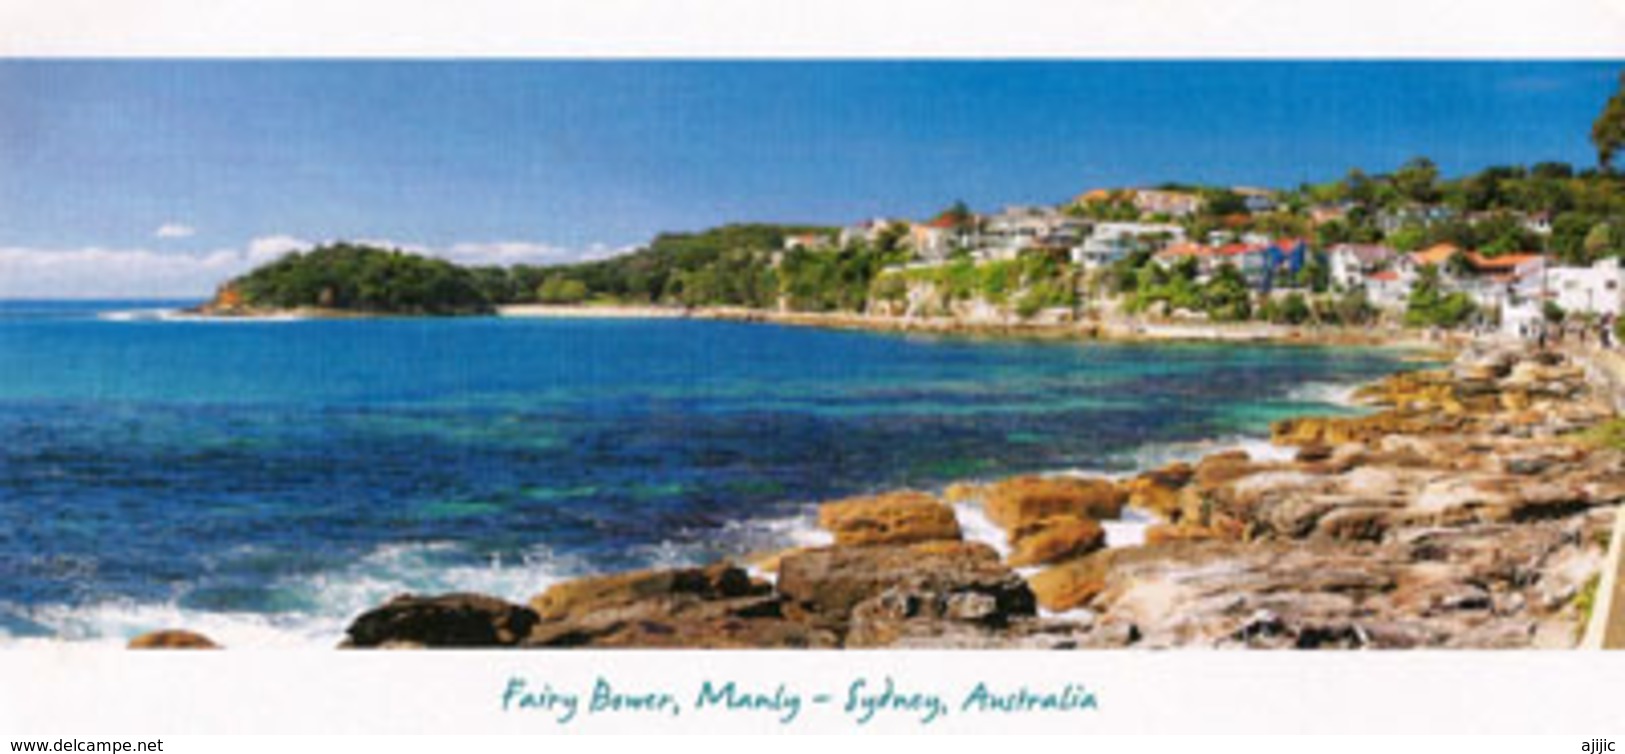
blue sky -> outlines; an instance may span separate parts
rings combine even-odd
[[[635,245],[663,230],[696,229],[728,221],[848,222],[874,215],[922,217],[958,198],[986,210],[1007,203],[1056,202],[1095,186],[1148,184],[1168,180],[1275,186],[1335,178],[1356,165],[1377,173],[1425,153],[1451,175],[1496,164],[1557,160],[1590,165],[1589,125],[1616,83],[1620,63],[648,62],[446,62],[2,61],[0,65],[0,296],[199,294],[225,276],[304,242],[335,238],[386,240],[465,261],[563,261]]]

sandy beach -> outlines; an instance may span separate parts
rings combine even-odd
[[[680,308],[654,306],[594,305],[555,305],[525,304],[497,306],[497,316],[511,318],[607,319],[672,319],[689,317],[689,311]]]

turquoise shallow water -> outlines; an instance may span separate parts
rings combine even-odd
[[[261,322],[176,321],[129,311],[149,304],[0,302],[0,643],[123,638],[140,630],[179,624],[254,643],[332,643],[353,614],[399,591],[473,589],[523,599],[557,578],[587,572],[708,560],[789,544],[804,536],[809,503],[866,490],[1060,468],[1124,472],[1201,440],[1235,441],[1264,434],[1270,419],[1328,407],[1334,389],[1395,369],[1395,354],[1369,350],[1239,346],[1112,346],[899,336],[710,322],[467,319]]]

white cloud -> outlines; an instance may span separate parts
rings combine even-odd
[[[214,286],[250,266],[241,251],[227,249],[201,253],[172,253],[141,249],[112,249],[96,247],[64,250],[0,247],[0,297],[17,298],[83,297],[126,298],[202,296],[213,290]]]
[[[195,228],[181,223],[169,222],[158,227],[154,233],[154,238],[165,239],[170,239],[187,238],[196,234]]]
[[[554,262],[568,257],[571,251],[553,245],[518,241],[498,241],[494,242],[466,242],[454,244],[446,250],[445,257],[455,262],[472,265],[509,265],[522,263],[531,264]]]
[[[247,256],[257,264],[274,260],[288,253],[309,248],[314,245],[302,239],[287,235],[272,235],[252,239],[247,246]]]
[[[185,252],[138,248],[119,249],[99,247],[64,249],[0,247],[0,298],[200,298],[208,296],[221,283],[290,252],[311,248],[313,243],[288,235],[273,235],[254,238],[239,248],[224,248],[203,252]],[[439,248],[385,240],[357,241],[440,257],[464,265],[561,264],[603,258],[632,250],[597,244],[577,249],[527,241],[462,242]]]

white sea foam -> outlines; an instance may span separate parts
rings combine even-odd
[[[1004,531],[989,519],[986,515],[980,499],[959,501],[955,506],[955,515],[959,522],[965,540],[987,544],[997,551],[1002,559],[1008,557],[1012,551]]]
[[[1149,444],[1138,447],[1124,456],[1135,471],[1118,476],[1132,476],[1146,470],[1157,468],[1177,461],[1194,462],[1205,456],[1228,451],[1243,450],[1255,461],[1272,461],[1289,460],[1294,457],[1293,449],[1274,445],[1267,438],[1242,435],[1232,435],[1213,439]]]
[[[457,547],[447,543],[384,546],[344,569],[293,579],[278,585],[292,603],[308,606],[302,609],[273,613],[214,611],[181,606],[178,602],[142,603],[119,599],[79,606],[49,605],[25,611],[26,618],[51,633],[51,638],[19,637],[0,634],[0,648],[48,645],[65,641],[121,648],[131,637],[150,631],[175,628],[197,631],[225,646],[265,648],[322,648],[336,646],[353,617],[402,593],[479,592],[522,602],[554,583],[586,571],[581,565],[537,548],[516,562],[494,561],[481,565],[446,565],[433,562]]]
[[[96,315],[99,320],[111,322],[177,322],[200,323],[250,323],[291,322],[304,320],[309,318],[293,313],[283,313],[263,315],[221,317],[202,314],[185,309],[169,308],[149,308],[101,312]]]
[[[1107,548],[1138,546],[1145,544],[1145,530],[1157,520],[1151,513],[1130,506],[1124,508],[1121,519],[1100,522],[1105,533]]]
[[[182,314],[182,310],[171,308],[148,308],[99,312],[97,318],[104,321],[117,322],[132,322],[165,321],[177,318]]]
[[[1354,397],[1360,385],[1342,382],[1309,382],[1300,385],[1289,391],[1286,397],[1290,401],[1300,403],[1309,403],[1348,407],[1357,406]]]

